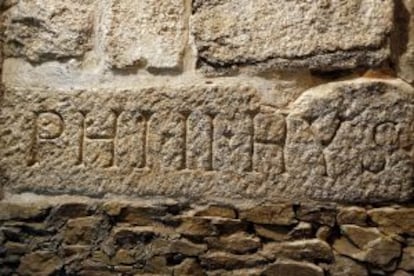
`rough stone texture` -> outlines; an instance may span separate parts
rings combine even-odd
[[[367,262],[380,267],[386,267],[391,264],[391,262],[400,257],[401,253],[401,244],[400,244],[389,237],[382,235],[378,229],[374,228],[363,228],[353,225],[344,225],[340,228],[344,232],[344,236],[333,244],[334,249],[339,253],[357,260]]]
[[[406,271],[414,271],[414,247],[410,246],[403,249],[403,256],[401,261],[399,267],[400,268]]]
[[[393,4],[391,0],[337,1],[283,1],[262,0],[254,2],[234,0],[226,0],[220,1],[210,0],[206,1],[200,0],[193,4],[192,30],[198,50],[199,60],[203,65],[208,65],[214,68],[227,68],[257,64],[265,68],[286,68],[303,67],[321,70],[347,69],[359,66],[371,66],[379,64],[386,59],[389,54],[388,47],[388,35],[392,27],[393,11]]]
[[[364,208],[356,207],[346,207],[342,209],[341,209],[338,214],[337,216],[337,220],[339,224],[355,224],[360,226],[364,226],[368,224],[367,223],[368,216],[365,209]]]
[[[413,0],[285,0],[170,0],[166,1],[144,0],[0,0],[0,182],[0,275],[217,275],[346,276],[382,275],[405,276],[414,274],[413,160],[414,156],[413,19]]]
[[[368,276],[368,272],[364,265],[360,264],[353,260],[347,257],[344,257],[340,255],[336,255],[334,263],[329,267],[329,271],[331,275],[340,276],[347,276],[351,275],[360,276]]]
[[[159,1],[155,0],[135,1],[137,0],[116,0],[112,2],[112,21],[109,33],[109,38],[108,51],[110,55],[112,65],[118,69],[127,69],[133,67],[143,67],[147,66],[153,69],[179,69],[181,65],[181,61],[186,41],[185,33],[184,10],[184,1],[178,0]]]
[[[414,234],[414,210],[411,208],[405,208],[397,209],[385,207],[381,208],[375,209],[369,212],[369,215],[373,222],[377,224],[381,228],[385,231],[393,233],[403,234],[404,233]]]
[[[35,0],[21,0],[6,13],[6,26],[4,52],[7,57],[22,57],[32,62],[41,62],[50,59],[79,58],[83,56],[92,46],[91,38],[93,26],[94,6],[95,0],[65,0],[59,1],[49,0],[45,1]]]
[[[398,76],[412,84],[414,83],[414,18],[412,15],[414,12],[414,0],[396,0],[395,13],[395,29],[391,37],[393,43],[393,47],[394,61],[396,64]]]
[[[18,271],[20,275],[50,275],[59,271],[63,264],[59,257],[51,252],[43,251],[38,251],[40,252],[35,252],[22,257],[21,262],[19,266]]]
[[[242,211],[240,215],[241,218],[255,223],[281,225],[290,225],[296,222],[294,210],[290,204],[278,204],[276,205],[267,205],[259,206],[246,210]]]
[[[412,195],[413,190],[412,183],[413,168],[410,150],[407,151],[403,148],[411,148],[412,140],[411,130],[414,113],[412,102],[413,92],[412,88],[403,89],[381,84],[369,84],[360,82],[352,83],[330,84],[326,87],[318,87],[306,92],[295,102],[293,107],[294,111],[287,116],[287,139],[285,151],[287,171],[293,176],[301,180],[303,193],[310,194],[316,198],[329,200],[354,201],[360,199],[372,201],[379,200],[399,200],[409,199]]]
[[[4,172],[3,185],[10,192],[31,191],[53,193],[73,193],[97,196],[113,193],[118,194],[184,196],[191,198],[206,197],[237,198],[264,198],[272,200],[283,198],[306,198],[353,202],[405,201],[411,198],[413,190],[412,179],[414,173],[410,148],[413,142],[412,126],[414,89],[396,81],[372,81],[362,79],[324,85],[307,91],[292,106],[286,118],[276,110],[264,109],[260,104],[260,96],[254,88],[235,86],[200,86],[131,90],[85,90],[55,93],[49,90],[6,89],[0,119],[2,129],[0,153],[5,157],[0,162],[0,166]],[[242,213],[241,217],[260,224],[288,224],[292,222],[293,210],[282,205],[264,205]],[[329,205],[309,206],[298,210],[302,220],[332,225],[337,215],[329,212]]]
[[[210,238],[206,239],[207,243],[208,243],[210,248],[228,251],[237,254],[243,254],[256,251],[257,249],[261,247],[260,239],[256,237],[247,235],[245,234],[247,233],[239,232],[231,235],[218,238]]]
[[[191,207],[183,200],[158,199],[144,200],[140,202],[114,198],[110,200],[61,196],[39,196],[25,194],[6,197],[2,202],[3,206],[15,206],[11,208],[0,208],[0,275],[12,275],[16,272],[22,275],[103,275],[123,274],[132,275],[152,274],[159,275],[252,275],[336,275],[401,275],[409,275],[413,270],[413,249],[409,244],[414,238],[414,234],[388,236],[374,227],[340,223],[336,220],[331,226],[320,225],[334,233],[324,241],[315,237],[315,232],[308,238],[292,235],[292,231],[311,223],[300,220],[299,215],[294,215],[296,221],[289,225],[269,225],[261,226],[245,219],[227,217],[227,213],[213,216],[209,213],[204,216],[199,213],[201,205]],[[277,241],[264,237],[262,230],[265,226],[268,231],[285,232],[284,238]],[[237,214],[246,209],[245,202],[234,203],[229,207]],[[359,210],[368,213],[381,212],[383,208],[377,208],[358,206]],[[41,213],[24,211],[31,206],[46,206]],[[329,209],[336,213],[349,207],[331,204]],[[123,214],[135,209],[135,220],[126,220]],[[305,209],[308,204],[291,203],[290,208]],[[10,216],[11,209],[22,210],[23,216]],[[395,211],[402,207],[395,206]]]
[[[323,270],[319,267],[315,265],[307,263],[301,263],[288,260],[282,260],[277,262],[274,264],[269,266],[263,273],[263,275],[270,276],[272,275],[277,276],[324,276]]]
[[[317,261],[332,262],[333,255],[330,247],[327,243],[317,239],[312,239],[310,240],[303,240],[291,242],[273,243],[269,243],[264,246],[262,253],[266,258],[274,260],[280,257],[298,260]]]

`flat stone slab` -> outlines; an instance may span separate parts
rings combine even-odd
[[[122,69],[146,67],[153,70],[168,69],[180,69],[182,57],[187,40],[186,35],[186,19],[184,14],[185,10],[184,0],[162,0],[164,1],[152,0],[135,1],[125,0],[113,0],[111,6],[111,11],[112,15],[108,38],[107,50],[110,57],[110,61],[113,67],[118,69]]]
[[[355,0],[343,1],[321,0],[309,1],[295,0],[291,1],[281,0],[259,0],[255,1],[237,0],[196,0],[193,5],[192,30],[198,51],[199,62],[202,67],[207,68],[226,71],[246,67],[254,67],[261,70],[307,68],[326,71],[354,68],[360,66],[376,66],[388,58],[389,54],[388,37],[393,24],[393,0]]]
[[[205,85],[183,86],[140,89],[108,89],[61,91],[7,88],[0,105],[0,180],[6,191],[99,196],[114,194],[140,197],[156,195],[174,197],[201,198],[264,199],[273,200],[301,198],[353,202],[407,201],[411,199],[413,190],[414,98],[413,88],[399,81],[373,81],[361,80],[334,83],[313,88],[305,93],[286,111],[261,106],[259,93],[250,87]]]

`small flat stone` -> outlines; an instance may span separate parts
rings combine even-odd
[[[332,227],[335,223],[336,215],[337,210],[335,205],[331,204],[301,204],[298,209],[296,213],[298,219],[300,220],[327,225]]]
[[[388,232],[400,234],[406,233],[407,234],[414,235],[414,208],[397,208],[385,207],[383,208],[370,209],[368,213],[373,222],[377,224],[379,227]]]
[[[185,235],[194,236],[204,236],[215,235],[216,233],[216,229],[209,219],[206,219],[198,217],[185,217],[181,219],[182,221],[180,226],[178,227],[177,232]]]
[[[368,276],[368,272],[364,265],[361,264],[347,257],[346,257],[339,255],[335,255],[335,260],[329,267],[329,271],[331,275],[340,276]]]
[[[275,263],[268,266],[264,271],[262,275],[269,276],[323,276],[324,274],[323,269],[313,264],[308,263],[304,262],[298,262],[290,260],[280,260]]]
[[[317,239],[312,239],[310,240],[303,240],[288,242],[278,242],[266,243],[260,253],[262,255],[269,259],[286,258],[298,260],[304,260],[311,261],[322,260],[326,262],[331,262],[333,258],[333,254],[331,249],[329,245],[325,242]]]
[[[290,229],[286,227],[282,226],[265,225],[261,225],[255,224],[254,226],[256,234],[261,237],[271,240],[278,241],[282,241],[287,240],[291,237],[289,235]]]
[[[296,223],[295,215],[292,204],[275,204],[273,205],[267,205],[259,206],[246,210],[242,210],[240,213],[240,218],[244,220],[259,224],[284,225],[290,225]]]
[[[414,246],[409,246],[403,249],[402,258],[399,267],[400,268],[407,271],[414,271]]]
[[[198,262],[194,259],[191,259],[187,258],[180,264],[174,267],[173,271],[173,275],[187,275],[200,276],[204,276],[205,274],[202,268]]]
[[[370,263],[378,267],[386,268],[396,259],[400,257],[401,253],[401,244],[400,244],[387,236],[383,235],[377,228],[365,228],[353,225],[341,225],[341,230],[344,235],[333,243],[333,247],[337,252],[345,256],[347,256],[356,260]]]
[[[38,251],[26,255],[22,257],[18,269],[19,274],[27,276],[34,275],[51,275],[57,272],[61,268],[63,264],[62,260],[58,257],[56,253],[52,252],[44,251]]]
[[[316,238],[317,238],[324,241],[328,241],[331,236],[332,232],[332,228],[331,228],[327,226],[321,226],[316,232]]]
[[[352,206],[354,207],[345,207],[340,209],[337,216],[337,220],[338,224],[353,224],[361,226],[366,226],[367,222],[367,218],[368,218],[366,210],[364,208],[358,207]]]
[[[48,212],[49,212],[50,206],[40,204],[22,203],[0,202],[0,221],[17,220],[25,220],[34,219],[47,216]]]
[[[246,233],[241,232],[237,232],[228,236],[222,236],[217,238],[213,237],[205,238],[210,248],[229,252],[237,254],[245,254],[257,250],[261,245],[260,239]]]
[[[68,220],[66,227],[64,231],[64,242],[67,244],[73,244],[86,245],[93,244],[96,239],[98,238],[100,231],[104,231],[105,227],[102,218],[96,217],[84,217],[82,218],[77,218]]]
[[[236,219],[237,215],[234,209],[234,208],[226,206],[216,205],[211,205],[201,210],[199,210],[195,212],[195,216],[218,217]]]
[[[240,268],[245,268],[258,266],[267,262],[266,258],[256,255],[237,255],[226,252],[210,252],[200,256],[201,264],[204,267],[210,270],[219,269],[223,269],[230,270]]]
[[[289,233],[290,238],[293,239],[308,239],[313,237],[314,235],[314,230],[312,224],[307,222],[301,222],[293,228]]]

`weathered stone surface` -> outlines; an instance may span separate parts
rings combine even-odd
[[[399,243],[384,235],[376,228],[364,228],[353,225],[342,225],[341,230],[345,236],[335,241],[333,248],[339,253],[357,260],[367,262],[380,267],[387,267],[390,263],[401,255],[401,246]]]
[[[256,234],[261,237],[271,240],[278,241],[282,241],[287,240],[290,238],[289,233],[290,233],[290,229],[286,227],[282,226],[268,225],[257,225],[257,223],[254,227]]]
[[[4,50],[6,56],[17,57],[22,57],[32,62],[41,62],[48,59],[77,58],[81,57],[92,47],[91,37],[93,29],[94,4],[95,0],[74,1],[70,0],[55,1],[51,0],[43,1],[25,0],[21,0],[7,12]]]
[[[335,255],[335,260],[332,265],[329,266],[329,269],[330,275],[339,276],[368,276],[368,272],[366,268],[361,264],[349,258],[338,255]]]
[[[337,220],[338,224],[353,224],[361,226],[366,226],[367,222],[367,218],[368,218],[366,210],[363,208],[353,206],[355,207],[344,207],[340,209],[337,216]]]
[[[311,223],[305,222],[301,222],[293,228],[289,233],[290,238],[293,239],[308,239],[314,236],[314,229]]]
[[[51,252],[38,251],[27,255],[22,258],[18,271],[20,275],[51,275],[58,272],[60,268],[61,268],[63,264],[59,257],[55,254]]]
[[[166,258],[163,256],[154,256],[145,264],[144,271],[145,272],[151,275],[151,274],[160,275],[171,275],[171,270],[173,270],[169,267],[168,267]],[[146,273],[141,273],[144,274]]]
[[[24,254],[29,252],[30,251],[29,246],[21,243],[11,242],[13,241],[9,241],[4,244],[5,251],[6,249],[7,254],[13,254],[24,255]]]
[[[335,224],[336,212],[337,212],[335,204],[301,204],[298,208],[296,215],[298,219],[310,222],[315,223],[332,226]]]
[[[81,201],[71,201],[67,202],[63,202],[59,204],[52,209],[49,217],[48,218],[48,223],[51,227],[58,228],[65,223],[68,219],[88,216],[90,214],[91,210],[90,211],[91,206],[87,202]]]
[[[112,65],[118,69],[127,69],[130,67],[143,67],[148,66],[149,69],[178,69],[181,65],[181,60],[186,41],[185,30],[184,1],[176,0],[161,1],[153,0],[138,1],[122,0],[116,0],[112,2],[112,21],[109,33],[109,41],[107,49],[111,58]]]
[[[391,275],[393,276],[411,276],[412,274],[403,270],[397,270],[396,272]]]
[[[210,248],[219,250],[226,251],[237,254],[244,254],[255,251],[262,246],[259,238],[252,236],[242,232],[240,232],[227,236],[223,236],[218,238],[214,237],[206,238],[206,240]]]
[[[262,257],[258,255],[237,255],[225,252],[210,252],[200,256],[202,266],[207,268],[211,270],[214,269],[224,269],[228,270],[240,268],[249,267],[260,266],[268,261]]]
[[[66,91],[7,89],[1,104],[0,123],[1,128],[0,143],[0,166],[3,176],[0,180],[6,191],[15,193],[24,191],[58,194],[68,193],[97,196],[112,194],[139,196],[182,196],[192,199],[225,198],[274,199],[317,199],[356,202],[405,201],[412,197],[412,179],[414,172],[410,148],[413,143],[414,89],[396,81],[383,81],[362,79],[320,86],[306,92],[282,115],[282,111],[261,106],[259,93],[253,88],[229,85],[225,86],[203,85],[121,90],[82,90]],[[260,224],[290,225],[295,222],[293,207],[282,204],[264,205],[241,212],[240,219]],[[307,209],[305,205],[297,211],[301,219],[322,224],[333,225],[335,215],[314,206]],[[125,209],[121,215],[131,222],[133,212]],[[146,223],[151,222],[153,216],[149,214]]]
[[[379,227],[388,232],[400,234],[406,233],[407,234],[414,235],[414,210],[411,208],[400,208],[396,209],[396,208],[385,207],[383,208],[378,208],[370,210],[368,213],[373,222],[376,223]]]
[[[152,241],[156,238],[166,236],[173,233],[171,229],[164,227],[157,227],[143,226],[129,227],[121,226],[113,229],[111,233],[111,241],[114,241],[110,245],[112,250],[114,245],[127,248],[134,247],[140,245],[147,244]]]
[[[269,276],[323,276],[324,274],[323,270],[319,267],[313,264],[303,262],[299,262],[288,260],[280,260],[266,268],[262,275]]]
[[[395,27],[391,37],[392,41],[394,60],[397,65],[396,67],[398,76],[412,84],[414,83],[414,16],[413,18],[414,10],[414,0],[398,0],[395,7],[396,11],[395,16]]]
[[[133,225],[144,226],[154,224],[156,224],[161,217],[166,214],[166,208],[162,206],[158,206],[150,204],[144,204],[136,203],[130,204],[114,201],[105,204],[104,208],[107,213],[111,215],[115,215],[119,221],[128,223]]]
[[[49,206],[45,205],[29,203],[23,204],[17,204],[10,202],[0,202],[0,221],[15,220],[22,220],[35,219],[40,217],[44,217],[47,215],[50,208]]]
[[[195,216],[215,217],[220,217],[224,218],[235,219],[237,216],[236,211],[232,208],[228,206],[211,205],[206,208],[196,211]]]
[[[411,153],[406,147],[413,144],[413,137],[412,133],[414,112],[412,101],[414,90],[407,85],[395,86],[389,84],[374,82],[357,81],[351,82],[334,83],[317,87],[306,92],[293,104],[294,111],[287,116],[287,140],[285,152],[286,160],[286,169],[292,177],[299,178],[302,185],[300,189],[305,194],[311,195],[315,198],[343,201],[367,201],[406,200],[412,197],[413,189],[412,183],[413,169]],[[291,185],[288,190],[296,190]]]
[[[112,263],[114,264],[129,265],[133,265],[135,262],[136,264],[136,258],[135,260],[133,251],[125,250],[126,249],[121,249],[117,251],[115,255],[112,259]]]
[[[186,239],[176,239],[170,240],[162,238],[158,238],[151,242],[151,253],[155,255],[168,254],[181,254],[185,256],[198,256],[206,251],[207,251],[207,245],[203,244],[197,244],[190,241]]]
[[[248,227],[248,223],[239,219],[217,218],[211,219],[211,223],[214,227],[217,232],[222,235],[228,235],[241,231],[247,231]]]
[[[223,270],[225,269],[211,271],[207,271],[206,275],[211,276],[237,276],[241,275],[258,276],[262,275],[262,273],[264,269],[262,268],[244,268],[246,269],[241,269]]]
[[[399,269],[400,268],[407,271],[414,271],[414,247],[412,246],[410,246],[405,248],[404,247],[403,252],[402,259],[399,265]]]
[[[178,228],[177,231],[185,235],[194,236],[206,236],[215,235],[217,231],[216,230],[215,226],[212,224],[210,220],[198,217],[183,217],[185,218],[181,218],[182,222]]]
[[[68,220],[65,231],[64,235],[64,239],[65,243],[70,244],[79,244],[84,245],[93,244],[98,237],[99,230],[104,230],[105,228],[102,219],[98,217],[86,217],[73,219]]]
[[[387,43],[387,38],[392,27],[393,11],[393,1],[371,0],[358,1],[354,0],[345,2],[339,1],[278,1],[264,0],[242,3],[238,0],[204,1],[200,0],[194,3],[192,25],[200,61],[205,64],[220,68],[258,64],[265,68],[286,68],[303,67],[322,70],[344,69],[359,66],[371,66],[379,64],[387,58],[389,54]]]
[[[292,204],[285,204],[281,204],[267,205],[262,205],[254,207],[250,209],[244,210],[240,213],[240,218],[251,222],[261,224],[284,225],[291,225],[296,222],[295,215]]]
[[[173,275],[188,275],[201,276],[205,275],[201,266],[193,259],[186,259],[180,264],[175,267],[174,266]]]
[[[327,226],[321,226],[316,232],[316,238],[317,238],[324,241],[328,241],[332,234],[332,228],[331,228]]]
[[[268,259],[274,260],[281,257],[286,258],[298,260],[318,261],[323,261],[328,262],[332,261],[333,257],[332,251],[330,247],[326,242],[316,239],[312,239],[310,240],[302,240],[289,242],[273,243],[268,243],[263,246],[263,250],[259,253],[264,256]]]
[[[169,241],[170,246],[169,249],[169,253],[179,253],[188,256],[198,256],[205,252],[207,249],[207,245],[203,244],[195,244],[189,241],[184,239],[180,239],[180,240],[173,241]]]

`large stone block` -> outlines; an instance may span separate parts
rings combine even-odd
[[[197,0],[193,5],[192,29],[199,54],[199,62],[203,65],[223,70],[241,67],[258,67],[263,70],[274,68],[291,69],[301,67],[326,71],[353,68],[359,66],[375,66],[386,60],[389,54],[388,36],[393,24],[393,0],[359,0],[341,1],[323,0],[309,1],[261,0],[257,1],[239,0]]]
[[[354,201],[358,199],[364,199],[370,201],[410,198],[413,191],[413,184],[412,179],[413,173],[412,152],[414,120],[413,89],[407,85],[398,86],[377,82],[357,82],[334,83],[312,89],[303,94],[294,104],[292,113],[287,117],[287,142],[285,150],[287,171],[293,176],[301,179],[303,192],[317,198],[326,199],[335,199],[341,201]]]
[[[353,202],[403,201],[412,198],[413,187],[414,101],[414,89],[399,81],[360,80],[323,85],[307,91],[286,111],[261,106],[260,93],[255,89],[233,85],[201,85],[119,90],[112,91],[108,89],[61,91],[7,88],[3,97],[0,114],[0,167],[2,183],[6,191],[17,192],[28,191],[42,193],[72,193],[97,196],[108,194],[122,194],[132,196],[161,195],[192,198],[240,198],[277,200],[288,198],[306,198]]]
[[[143,67],[147,66],[150,69],[178,69],[181,65],[181,60],[187,40],[185,34],[186,25],[184,13],[185,9],[184,1],[180,0],[169,0],[165,1],[149,0],[115,0],[112,4],[112,17],[107,47],[113,67],[120,69],[127,69],[133,67]]]
[[[91,38],[93,29],[95,0],[62,0],[58,1],[50,0],[43,1],[39,0],[21,0],[5,14],[6,18],[6,25],[4,51],[6,56],[17,57],[22,57],[32,62],[40,62],[49,59],[58,59],[74,57],[82,57],[92,46]]]

